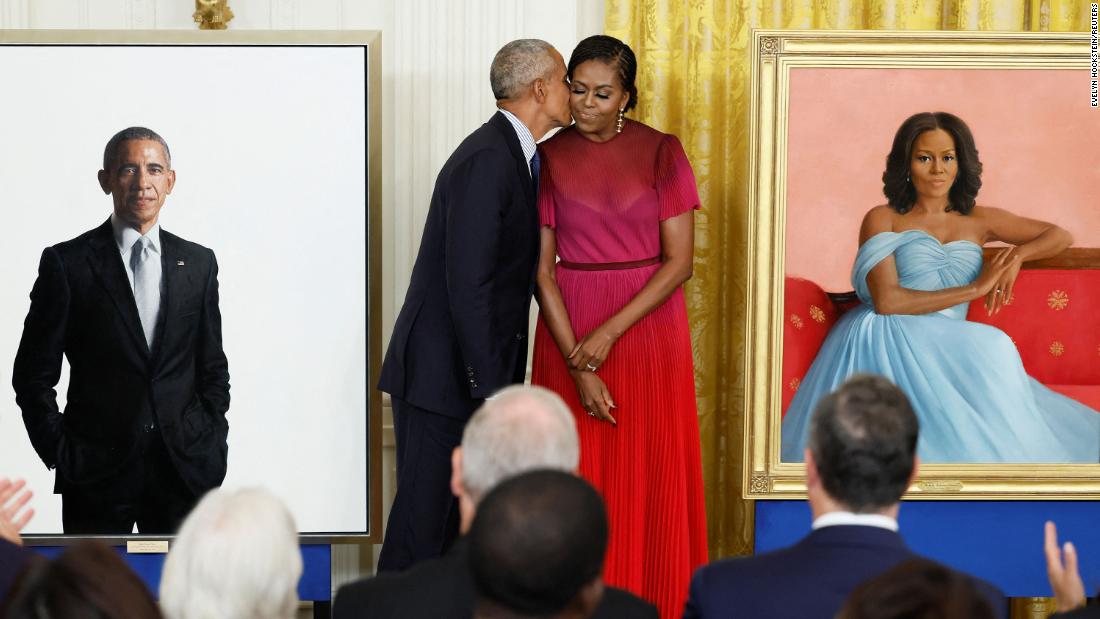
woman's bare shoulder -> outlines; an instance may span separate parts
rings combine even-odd
[[[865,215],[862,222],[860,232],[860,245],[873,235],[883,232],[888,232],[893,230],[893,225],[896,212],[888,205],[877,205],[870,209]]]

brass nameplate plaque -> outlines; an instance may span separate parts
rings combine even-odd
[[[916,484],[920,490],[928,492],[958,492],[963,489],[963,485],[961,481],[947,480],[930,480],[926,481],[921,481]]]
[[[169,550],[169,544],[168,540],[132,540],[127,542],[127,552],[131,554],[166,554]]]

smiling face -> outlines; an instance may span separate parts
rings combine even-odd
[[[166,197],[171,193],[175,180],[175,172],[171,170],[163,147],[158,141],[142,139],[122,141],[118,146],[112,169],[99,171],[98,177],[101,187],[105,193],[112,196],[115,216],[144,235],[157,221]]]
[[[913,143],[910,165],[910,178],[919,198],[946,198],[958,174],[958,165],[955,149],[955,143],[951,135],[942,129],[933,129],[920,134]]]
[[[600,60],[589,60],[578,65],[574,68],[571,84],[570,106],[577,130],[590,139],[597,141],[606,141],[615,135],[619,111],[625,107],[629,100],[629,93],[624,90],[615,66]]]

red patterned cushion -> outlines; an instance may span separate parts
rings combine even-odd
[[[1047,385],[1100,385],[1100,270],[1036,270],[1021,270],[1009,303],[995,316],[987,317],[982,300],[972,301],[968,315],[969,320],[990,324],[1004,330],[1015,342],[1028,374]]]
[[[786,277],[784,291],[783,367],[782,371],[783,387],[782,409],[785,414],[791,400],[829,331],[838,318],[837,309],[821,287],[811,281],[799,278]]]

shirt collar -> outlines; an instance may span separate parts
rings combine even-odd
[[[116,214],[112,213],[110,220],[113,231],[114,239],[118,248],[123,255],[127,255],[132,248],[134,244],[142,235],[135,229],[119,219]],[[160,227],[158,221],[145,235],[150,241],[150,249],[157,253],[161,253]]]
[[[844,511],[836,511],[824,514],[813,521],[812,527],[813,531],[824,527],[844,525],[871,526],[886,529],[897,532],[899,528],[897,521],[893,518],[879,514],[860,514]]]
[[[512,126],[516,133],[519,140],[522,151],[526,161],[530,162],[536,151],[536,142],[529,128],[513,114],[507,110],[502,108],[498,108]]]

